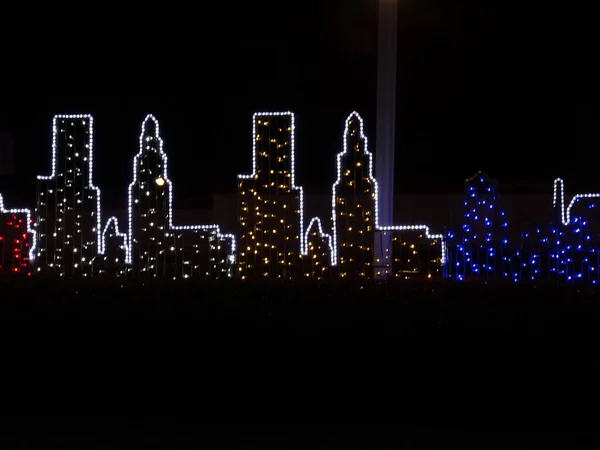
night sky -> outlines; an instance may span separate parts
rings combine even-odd
[[[18,178],[0,177],[0,190],[11,204],[34,205],[36,174],[50,173],[50,122],[54,113],[92,113],[96,120],[96,181],[103,190],[107,207],[123,207],[141,122],[147,113],[154,113],[160,121],[179,205],[185,205],[213,191],[235,191],[235,174],[250,171],[251,119],[253,111],[290,109],[297,114],[297,180],[310,191],[327,193],[334,178],[334,162],[346,116],[354,109],[363,114],[372,148],[375,140],[377,15],[376,0],[308,0],[282,2],[262,1],[249,4],[225,2],[199,7],[149,4],[116,8],[107,3],[51,6],[33,19],[26,11],[11,11],[3,28],[2,87],[0,94],[0,128],[15,133]],[[482,168],[506,185],[517,183],[544,184],[550,193],[553,176],[564,176],[569,190],[600,190],[593,179],[598,165],[585,162],[597,151],[600,144],[596,58],[598,40],[593,6],[567,2],[543,9],[492,0],[400,0],[398,43],[397,187],[400,192],[459,191],[465,178]]]

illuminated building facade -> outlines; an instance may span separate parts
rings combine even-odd
[[[30,258],[32,251],[34,239],[34,232],[32,228],[33,223],[29,209],[5,209],[2,195],[0,195],[0,274],[18,274],[31,275],[32,266],[32,262]]]
[[[370,279],[373,275],[373,246],[376,224],[375,211],[377,196],[376,184],[371,176],[371,155],[366,150],[367,140],[362,131],[362,120],[358,114],[352,113],[346,121],[343,142],[343,151],[337,155],[337,169],[338,177],[333,187],[332,207],[334,246],[334,263],[339,264],[340,277],[353,279],[360,278]]]
[[[36,214],[37,253],[36,258],[36,270],[43,273],[52,273],[63,277],[86,276],[91,275],[91,262],[99,250],[100,232],[100,190],[93,185],[93,118],[89,115],[56,115],[53,120],[51,176],[38,176]]]
[[[195,225],[175,226],[172,222],[173,187],[167,172],[168,160],[159,131],[159,123],[154,116],[148,114],[143,123],[139,141],[140,149],[133,162],[133,180],[128,189],[128,228],[125,260],[133,276],[145,278],[188,278],[194,276],[209,278],[224,276],[229,277],[233,275],[235,244],[234,236],[221,234],[218,225]]]
[[[290,111],[281,113],[258,113],[253,116],[252,174],[238,176],[239,245],[238,258],[238,270],[241,278],[290,279],[303,274],[300,264],[301,254],[304,247],[303,236],[303,192],[301,187],[295,186],[294,161],[294,116]]]

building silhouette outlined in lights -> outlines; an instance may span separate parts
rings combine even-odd
[[[373,174],[373,155],[368,149],[368,140],[365,134],[362,117],[356,112],[352,112],[346,120],[343,135],[343,150],[336,156],[337,177],[332,189],[332,228],[333,252],[332,263],[337,266],[341,278],[361,278],[384,277],[388,269],[369,270],[373,267],[374,257],[372,247],[376,231],[381,231],[382,243],[390,242],[393,248],[381,248],[386,255],[397,254],[392,258],[391,271],[394,277],[411,278],[415,276],[442,277],[446,258],[446,243],[443,235],[430,233],[429,227],[425,225],[382,225],[379,220],[379,195],[377,181]]]
[[[143,121],[139,142],[139,151],[133,159],[133,179],[128,189],[128,226],[126,252],[126,263],[130,266],[128,270],[136,276],[154,278],[213,278],[233,276],[236,245],[234,235],[222,234],[218,225],[192,225],[174,226],[172,217],[173,187],[168,177],[168,158],[163,149],[163,141],[160,135],[158,120],[152,115],[148,115]]]
[[[373,238],[377,229],[383,233],[416,232],[424,239],[433,239],[426,226],[378,226],[378,185],[372,173],[372,156],[368,149],[361,116],[353,112],[346,121],[343,139],[344,151],[337,155],[338,177],[332,189],[332,233],[324,229],[321,219],[314,216],[305,228],[303,187],[295,185],[295,124],[292,112],[255,113],[253,122],[252,174],[238,176],[238,205],[239,251],[234,235],[221,233],[219,225],[173,225],[173,185],[168,176],[168,158],[164,151],[157,118],[149,114],[143,121],[139,138],[139,151],[133,158],[133,176],[128,188],[126,230],[120,230],[118,218],[111,217],[101,226],[100,189],[93,184],[93,118],[89,115],[58,115],[53,118],[52,175],[38,177],[37,221],[31,248],[31,259],[40,258],[36,270],[42,273],[54,273],[67,278],[92,275],[175,279],[232,277],[236,268],[241,278],[293,279],[303,277],[322,279],[340,276],[348,278],[371,278],[373,270]]]
[[[301,256],[304,252],[304,235],[303,188],[295,185],[294,115],[290,112],[254,113],[253,120],[252,173],[248,175],[238,175],[238,214],[239,236],[238,269],[239,275],[242,279],[249,278],[288,279],[301,276]]]
[[[339,266],[341,278],[372,278],[373,246],[375,232],[375,213],[376,191],[375,185],[369,175],[370,161],[371,156],[365,152],[366,146],[366,138],[362,131],[362,121],[358,113],[352,113],[347,119],[343,137],[344,141],[344,151],[337,156],[337,165],[338,177],[333,187],[332,214],[332,224],[335,255],[333,259]]]
[[[93,117],[89,115],[58,115],[53,118],[51,176],[38,176],[36,212],[36,271],[44,273],[49,273],[69,278],[77,275],[88,276],[92,274],[92,260],[100,250],[101,229],[100,189],[93,185],[93,165],[94,159],[93,136]]]

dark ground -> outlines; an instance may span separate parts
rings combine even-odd
[[[596,293],[568,289],[503,286],[286,284],[282,285],[192,284],[187,283],[154,285],[64,284],[36,279],[23,284],[13,280],[2,285],[1,314],[4,421],[1,448],[177,449],[198,448],[233,449],[472,449],[598,448],[598,354],[600,305]]]

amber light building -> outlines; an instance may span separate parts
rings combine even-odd
[[[238,265],[239,275],[242,279],[251,278],[290,279],[302,275],[301,254],[303,243],[303,192],[301,187],[294,186],[294,115],[290,111],[281,113],[258,113],[253,116],[252,174],[246,175],[238,175],[238,224],[239,234]]]
[[[376,185],[370,176],[371,164],[371,156],[366,150],[367,137],[362,133],[362,120],[358,114],[354,113],[347,118],[343,141],[343,151],[337,155],[337,166],[338,178],[333,187],[332,208],[334,247],[335,255],[334,260],[339,266],[340,277],[353,279],[360,278],[373,278],[373,246],[376,226],[375,219]]]

